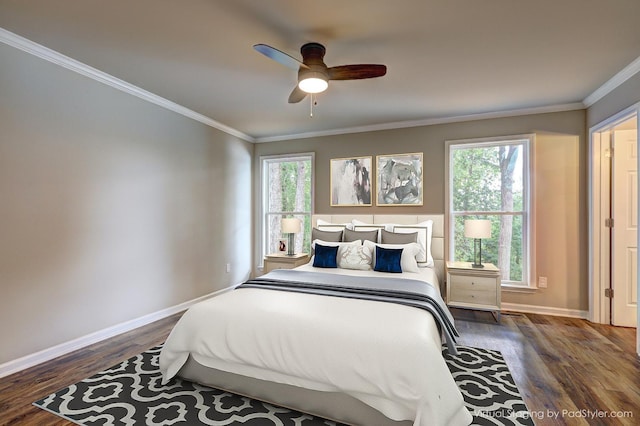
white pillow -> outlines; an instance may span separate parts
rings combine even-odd
[[[372,269],[372,254],[370,248],[362,245],[344,245],[339,247],[337,262],[339,268],[359,270],[368,270]]]
[[[375,254],[376,246],[389,249],[403,249],[401,257],[401,266],[402,272],[413,272],[418,273],[419,271],[416,256],[420,253],[421,249],[420,245],[418,243],[402,244],[377,244],[367,240],[364,241],[364,246],[369,248],[372,253],[372,263],[374,266],[376,261]]]
[[[313,240],[311,245],[314,250],[315,248],[316,243],[317,243],[323,246],[328,246],[333,247],[337,246],[340,247],[344,245],[362,245],[362,240],[357,240],[350,242],[333,242],[325,241],[318,239],[314,240]]]
[[[351,223],[345,223],[337,224],[331,223],[321,219],[316,220],[316,228],[317,228],[324,231],[340,231],[345,229],[353,229]]]
[[[388,230],[386,225],[382,224],[374,224],[366,223],[356,219],[352,219],[352,230],[357,231],[369,231],[376,230],[378,231],[377,242],[380,243],[380,230],[383,229]]]
[[[417,224],[407,225],[393,225],[392,232],[399,233],[411,233],[418,232],[418,241],[417,241],[421,248],[421,253],[417,255],[417,259],[419,266],[430,267],[434,267],[434,260],[431,253],[431,245],[433,220],[428,220]]]

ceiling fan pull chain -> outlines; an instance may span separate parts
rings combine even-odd
[[[313,113],[314,99],[314,95],[312,92],[310,95],[310,118],[313,118]]]

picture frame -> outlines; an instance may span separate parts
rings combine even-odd
[[[358,157],[338,158],[330,160],[330,206],[334,207],[353,206],[372,206],[372,196],[373,192],[372,183],[372,168],[373,156]]]
[[[278,241],[278,248],[277,252],[281,254],[287,253],[288,239],[286,238],[280,238]]]
[[[376,156],[376,206],[423,206],[423,153],[418,152],[416,153],[381,155]]]

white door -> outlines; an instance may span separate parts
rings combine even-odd
[[[637,204],[638,190],[637,181],[637,129],[619,130],[615,129],[612,133],[613,156],[612,207],[613,226],[612,237],[612,275],[611,280],[613,292],[611,318],[613,325],[620,326],[636,327],[637,323],[637,223],[638,219]]]

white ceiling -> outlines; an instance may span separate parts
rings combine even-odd
[[[517,110],[558,110],[575,108],[601,86],[640,57],[640,1],[636,0],[321,0],[0,0],[0,27],[176,103],[247,135],[249,140],[269,140],[299,135],[381,128],[450,120],[454,117],[489,114]],[[312,119],[308,99],[296,105],[286,101],[296,81],[296,72],[253,51],[252,44],[266,43],[299,58],[299,47],[310,40],[326,45],[325,63],[329,66],[357,63],[386,63],[388,74],[382,78],[354,81],[331,81],[328,91],[319,95]]]

